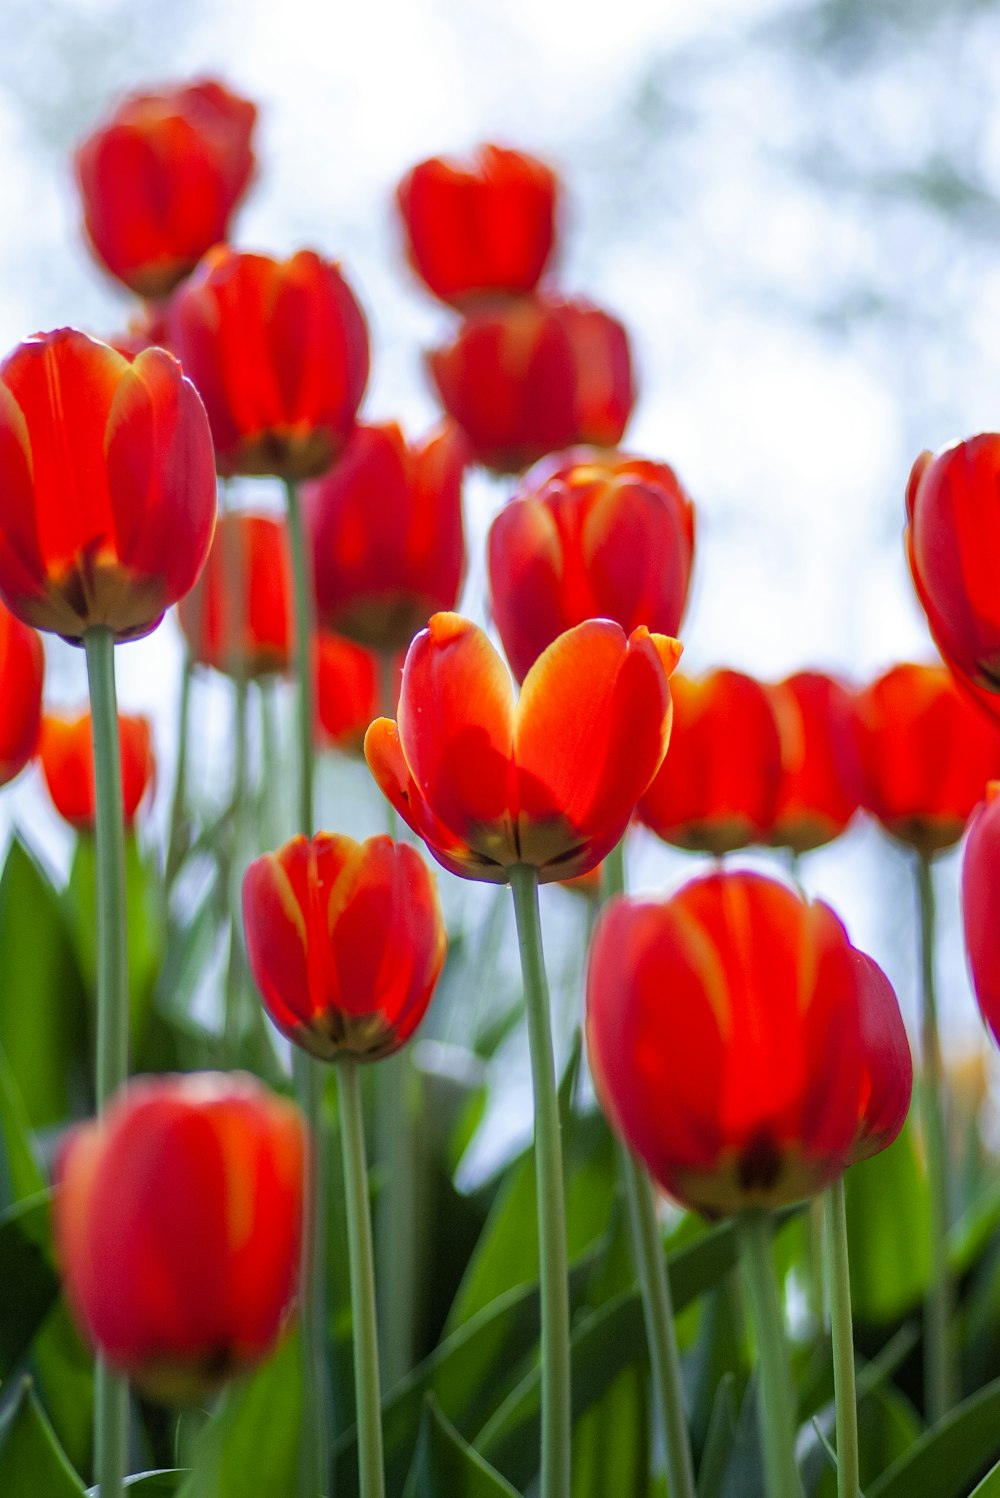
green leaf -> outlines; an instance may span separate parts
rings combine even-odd
[[[738,1415],[735,1390],[737,1381],[732,1373],[727,1373],[719,1382],[709,1421],[699,1469],[697,1486],[698,1498],[723,1498],[727,1469],[736,1438]]]
[[[891,1147],[848,1171],[845,1178],[853,1313],[857,1322],[880,1323],[899,1320],[922,1301],[928,1283],[930,1230],[927,1179],[916,1154],[912,1128],[909,1123]]]
[[[86,1470],[91,1458],[93,1429],[93,1365],[90,1352],[83,1344],[71,1318],[64,1299],[59,1297],[33,1343],[32,1360],[38,1374],[39,1389],[60,1443],[77,1469]]]
[[[0,1216],[0,1284],[16,1288],[18,1293],[5,1296],[3,1314],[0,1318],[0,1382],[6,1379],[24,1356],[58,1296],[59,1282],[51,1261],[50,1194],[44,1193],[20,1202]]]
[[[294,1334],[286,1339],[273,1355],[258,1371],[230,1386],[222,1398],[218,1411],[197,1439],[194,1467],[178,1491],[179,1498],[246,1498],[249,1494],[290,1495],[296,1493],[301,1421],[301,1359],[299,1338]]]
[[[3,1147],[0,1153],[0,1203],[13,1204],[38,1195],[46,1189],[47,1184],[30,1136],[30,1126],[22,1098],[2,1045],[0,1045],[0,1139]]]
[[[84,1498],[85,1491],[79,1478],[67,1459],[34,1393],[30,1378],[21,1381],[17,1394],[0,1419],[0,1493],[36,1498]]]
[[[1000,1498],[1000,1463],[998,1463],[983,1479],[971,1493],[969,1498]]]
[[[17,1081],[32,1129],[60,1122],[72,1112],[85,1112],[88,1104],[90,1063],[85,990],[57,892],[23,842],[16,838],[11,845],[0,883],[0,1024],[0,1042]]]
[[[125,1490],[130,1494],[142,1495],[142,1498],[176,1498],[180,1491],[181,1483],[189,1474],[186,1469],[161,1469],[127,1477],[123,1485]],[[87,1498],[99,1498],[99,1490],[96,1486],[87,1490]]]
[[[444,1417],[433,1397],[428,1395],[414,1458],[403,1493],[403,1498],[489,1498],[518,1498],[516,1491],[467,1444],[452,1424]]]
[[[572,1452],[572,1498],[605,1498],[614,1493],[642,1495],[648,1492],[650,1477],[649,1449],[650,1443],[647,1376],[644,1368],[637,1365],[625,1369],[574,1426]]]
[[[869,1498],[963,1498],[969,1484],[1000,1452],[1000,1382],[999,1378],[973,1395],[920,1437],[884,1474],[866,1489]]]

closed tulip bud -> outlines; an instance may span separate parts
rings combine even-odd
[[[241,680],[284,672],[289,666],[292,631],[292,586],[290,549],[285,524],[272,516],[233,511],[220,518],[204,572],[195,587],[179,607],[178,616],[193,660]]]
[[[628,633],[643,624],[656,633],[676,636],[685,610],[694,550],[694,507],[671,467],[622,454],[580,447],[541,462],[526,475],[512,501],[501,510],[488,533],[488,560],[492,615],[515,675],[521,681],[534,661],[560,633],[590,618],[612,618]]]
[[[974,990],[983,1019],[996,1043],[1000,1045],[1000,893],[1000,781],[993,781],[986,787],[985,802],[976,809],[970,823],[962,870],[962,907],[966,952]]]
[[[640,819],[663,840],[687,849],[711,852],[718,856],[765,839],[771,827],[781,788],[781,742],[777,721],[766,689],[752,678],[732,670],[718,670],[699,680],[678,676],[673,681],[674,725],[669,749],[663,765],[638,805]]]
[[[636,398],[628,339],[625,328],[608,314],[583,301],[534,294],[503,307],[477,310],[464,321],[453,344],[428,355],[428,367],[444,408],[465,432],[477,462],[500,473],[517,473],[549,453],[581,443],[613,448],[623,435]]]
[[[433,877],[414,848],[380,835],[360,844],[347,837],[322,833],[310,840],[298,835],[275,853],[258,858],[247,868],[243,884],[243,911],[249,967],[269,1016],[289,1039],[321,1060],[332,1061],[343,1055],[367,1062],[389,1055],[406,1043],[425,1014],[444,960],[447,941]]]
[[[779,1206],[819,1191],[854,1159],[884,1148],[900,1129],[908,1105],[912,1070],[896,999],[880,971],[852,947],[841,923],[828,907],[758,874],[718,873],[691,882],[662,904],[616,898],[601,916],[592,943],[587,986],[587,1037],[595,1085],[612,1125],[665,1191],[709,1217]]]
[[[46,714],[42,721],[39,754],[43,775],[55,808],[64,819],[78,831],[93,832],[96,824],[96,797],[91,715],[86,712],[74,718]],[[144,717],[119,714],[118,722],[124,820],[127,827],[132,826],[143,799],[155,782],[155,761],[150,722]]]
[[[214,81],[208,80],[178,88],[128,96],[105,123],[80,145],[74,161],[83,201],[86,231],[96,257],[110,273],[143,298],[165,297],[193,268],[204,253],[227,236],[230,218],[248,186],[255,165],[251,143],[257,112],[255,106]]]
[[[863,787],[860,755],[852,694],[837,680],[819,672],[800,672],[767,689],[781,737],[781,776],[779,796],[765,841],[801,854],[830,841],[842,833],[861,804]]]
[[[973,807],[981,798],[987,781],[1000,774],[1000,730],[960,692],[945,667],[907,664],[892,668],[855,697],[863,778],[863,805],[892,836],[928,858],[958,842]]]
[[[201,401],[175,359],[162,349],[149,349],[132,360],[74,330],[64,329],[27,340],[0,363],[0,593],[16,616],[39,629],[52,631],[75,643],[91,628],[107,628],[119,640],[138,638],[156,627],[166,609],[190,591],[204,564],[216,521],[216,488],[210,431]]]
[[[670,736],[671,700],[668,680],[681,653],[679,642],[639,628],[628,637],[610,620],[591,620],[560,636],[529,670],[516,702],[508,669],[482,630],[455,614],[437,614],[411,645],[404,668],[397,719],[378,718],[368,730],[364,750],[374,777],[393,806],[444,867],[465,878],[504,884],[515,864],[534,865],[542,884],[586,873],[611,851],[624,833],[636,803],[661,762]]]
[[[90,1341],[148,1397],[169,1402],[199,1401],[211,1395],[225,1379],[265,1358],[282,1331],[295,1293],[302,1230],[305,1133],[298,1110],[244,1074],[200,1074],[140,1078],[116,1096],[101,1121],[74,1128],[61,1150],[55,1172],[54,1231],[67,1297],[78,1323]]]
[[[550,257],[554,245],[557,181],[551,169],[532,156],[494,145],[482,145],[467,164],[437,157],[421,162],[409,172],[398,187],[397,200],[405,232],[407,253],[411,266],[428,289],[441,300],[464,310],[477,301],[533,291]]]
[[[349,754],[362,755],[366,729],[381,711],[379,659],[372,652],[344,637],[321,630],[316,638],[316,704],[318,736],[320,743]],[[391,668],[398,682],[399,668],[398,663]]]
[[[433,613],[455,607],[465,572],[465,549],[462,519],[462,481],[468,453],[465,441],[456,427],[447,423],[422,442],[408,445],[396,424],[357,427],[334,469],[304,488],[303,503],[311,540],[317,610],[322,626],[381,652],[403,649]]]
[[[0,785],[6,784],[17,776],[33,757],[38,746],[44,673],[44,654],[40,636],[13,615],[0,602]]]
[[[210,422],[219,474],[273,475],[294,481],[323,473],[336,460],[351,432],[369,374],[368,333],[364,315],[339,266],[305,249],[284,262],[219,246],[204,257],[196,271],[171,300],[168,321],[169,341],[204,400]]]

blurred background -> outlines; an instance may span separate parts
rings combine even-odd
[[[0,342],[4,351],[33,331],[69,323],[106,335],[121,329],[132,307],[91,260],[80,231],[71,152],[123,92],[212,73],[259,104],[258,174],[233,236],[240,246],[285,254],[307,244],[342,261],[373,327],[373,376],[362,414],[422,431],[437,418],[420,357],[449,324],[407,272],[393,215],[394,184],[416,159],[494,139],[547,157],[566,183],[561,286],[592,297],[624,319],[633,337],[641,394],[626,445],[674,465],[697,503],[700,531],[693,602],[683,631],[689,672],[727,663],[768,679],[808,665],[838,670],[860,684],[898,659],[933,659],[933,648],[911,590],[901,545],[904,482],[918,451],[998,424],[1000,295],[1000,4],[995,0],[714,0],[623,0],[600,10],[566,0],[379,0],[337,8],[318,0],[55,0],[5,0],[0,17]],[[911,874],[903,857],[866,824],[804,860],[803,881],[843,913],[853,938],[884,963],[912,1017],[916,942]],[[180,638],[171,619],[152,638],[117,652],[121,706],[153,715],[162,778],[154,818],[163,826],[174,760]],[[957,920],[957,855],[941,860],[941,999],[951,1055],[986,1045],[968,991]],[[18,825],[57,867],[68,858],[66,835],[30,771],[0,802],[2,838]],[[328,825],[366,834],[381,828],[382,812],[362,766],[328,771],[320,805]],[[465,610],[483,617],[481,539],[505,488],[477,473],[468,486],[472,558]],[[629,855],[633,885],[663,888],[695,865],[639,833]],[[71,705],[86,693],[82,656],[49,640],[49,699]],[[224,751],[228,701],[204,683],[195,704],[200,729]],[[548,891],[555,945],[577,926],[570,895]],[[484,890],[450,888],[447,899],[473,908]],[[212,755],[199,766],[210,791]]]

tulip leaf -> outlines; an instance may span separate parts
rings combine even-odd
[[[1000,1463],[997,1463],[970,1494],[970,1498],[1000,1498]]]
[[[450,1498],[518,1498],[516,1491],[473,1450],[444,1416],[433,1397],[428,1394],[413,1462],[403,1492],[403,1498],[441,1498],[445,1493]]]
[[[85,990],[58,894],[33,854],[19,838],[13,839],[0,882],[0,1028],[0,1041],[18,1083],[30,1127],[37,1128],[61,1122],[72,1112],[85,1112],[88,1106],[90,1061]]]
[[[4,1049],[0,1043],[0,1139],[3,1147],[0,1153],[0,1205],[13,1204],[38,1195],[45,1190],[47,1184],[30,1135],[30,1128],[24,1104]]]
[[[650,1447],[647,1374],[644,1368],[637,1364],[624,1370],[574,1426],[572,1453],[572,1498],[605,1498],[614,1493],[643,1495],[648,1492],[650,1477],[649,1463]]]
[[[726,1474],[736,1437],[738,1416],[735,1390],[736,1382],[734,1373],[726,1373],[719,1382],[708,1423],[706,1436],[699,1465],[697,1486],[698,1498],[724,1498]]]
[[[876,1480],[866,1488],[867,1498],[911,1498],[916,1493],[922,1498],[962,1498],[970,1482],[978,1477],[986,1466],[1000,1455],[1000,1378],[978,1391],[923,1434]]]
[[[125,1479],[122,1487],[131,1495],[141,1495],[141,1498],[173,1498],[179,1494],[182,1480],[189,1476],[188,1469],[161,1469],[133,1475]],[[95,1486],[87,1490],[87,1498],[100,1498],[99,1488]]]
[[[930,1229],[927,1181],[917,1157],[912,1130],[908,1123],[896,1141],[885,1151],[849,1170],[845,1178],[847,1208],[852,1304],[856,1321],[876,1324],[899,1320],[921,1302],[928,1282]]]
[[[51,1263],[50,1244],[50,1197],[48,1193],[26,1199],[0,1215],[0,1285],[17,1286],[17,1293],[5,1297],[4,1313],[0,1320],[0,1383],[8,1377],[28,1350],[59,1293],[59,1282]]]
[[[0,1418],[0,1493],[14,1495],[37,1495],[46,1498],[85,1498],[85,1489],[62,1449],[49,1422],[34,1393],[30,1379],[23,1378],[15,1396]]]

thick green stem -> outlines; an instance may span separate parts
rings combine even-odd
[[[827,1277],[831,1320],[836,1414],[838,1498],[859,1498],[859,1447],[854,1348],[849,1266],[845,1187],[842,1175],[827,1190],[824,1197]]]
[[[939,1036],[934,968],[935,910],[932,867],[929,858],[918,856],[917,868],[921,961],[921,1039],[922,1073],[919,1091],[926,1157],[931,1219],[931,1271],[924,1316],[925,1356],[925,1414],[930,1425],[940,1420],[954,1405],[954,1374],[950,1344],[950,1328],[952,1291],[947,1260],[948,1202],[947,1178],[948,1168],[942,1082],[942,1062]]]
[[[768,1498],[802,1498],[801,1482],[795,1458],[795,1399],[784,1329],[783,1314],[774,1271],[770,1217],[765,1212],[745,1212],[736,1219],[740,1257],[749,1309],[754,1328],[759,1366],[759,1393],[758,1410],[767,1486]]]
[[[535,1152],[540,1264],[542,1386],[542,1437],[540,1498],[570,1498],[571,1440],[571,1385],[567,1256],[561,1138],[550,1017],[550,1003],[542,948],[537,889],[537,870],[531,865],[515,865],[508,872],[514,903],[526,1003],[535,1110]]]
[[[307,549],[300,501],[296,484],[289,479],[285,484],[292,560],[295,610],[295,664],[298,692],[298,731],[300,764],[298,818],[299,831],[307,837],[313,836],[313,741],[314,707],[313,651],[314,609],[312,574]]]
[[[104,1113],[108,1100],[127,1079],[129,1026],[127,915],[123,806],[114,662],[114,637],[110,630],[93,627],[84,636],[90,694],[95,773],[98,922],[98,988],[96,1096],[99,1115]],[[95,1461],[100,1498],[120,1498],[127,1462],[128,1384],[112,1372],[99,1355],[95,1391]]]
[[[349,1248],[359,1465],[359,1498],[384,1498],[384,1470],[382,1440],[380,1383],[373,1253],[361,1094],[357,1061],[347,1056],[338,1062],[340,1113]]]
[[[165,870],[165,883],[169,890],[186,852],[187,828],[187,776],[190,703],[194,671],[194,662],[189,649],[183,663],[179,712],[177,759],[170,818]]]
[[[329,1406],[329,1376],[326,1358],[326,1225],[328,1136],[323,1117],[323,1099],[326,1071],[322,1064],[300,1049],[293,1050],[293,1064],[297,1094],[309,1128],[311,1146],[306,1183],[306,1216],[300,1277],[300,1329],[303,1370],[303,1436],[300,1455],[299,1498],[327,1498],[329,1491],[329,1441],[327,1411]]]

